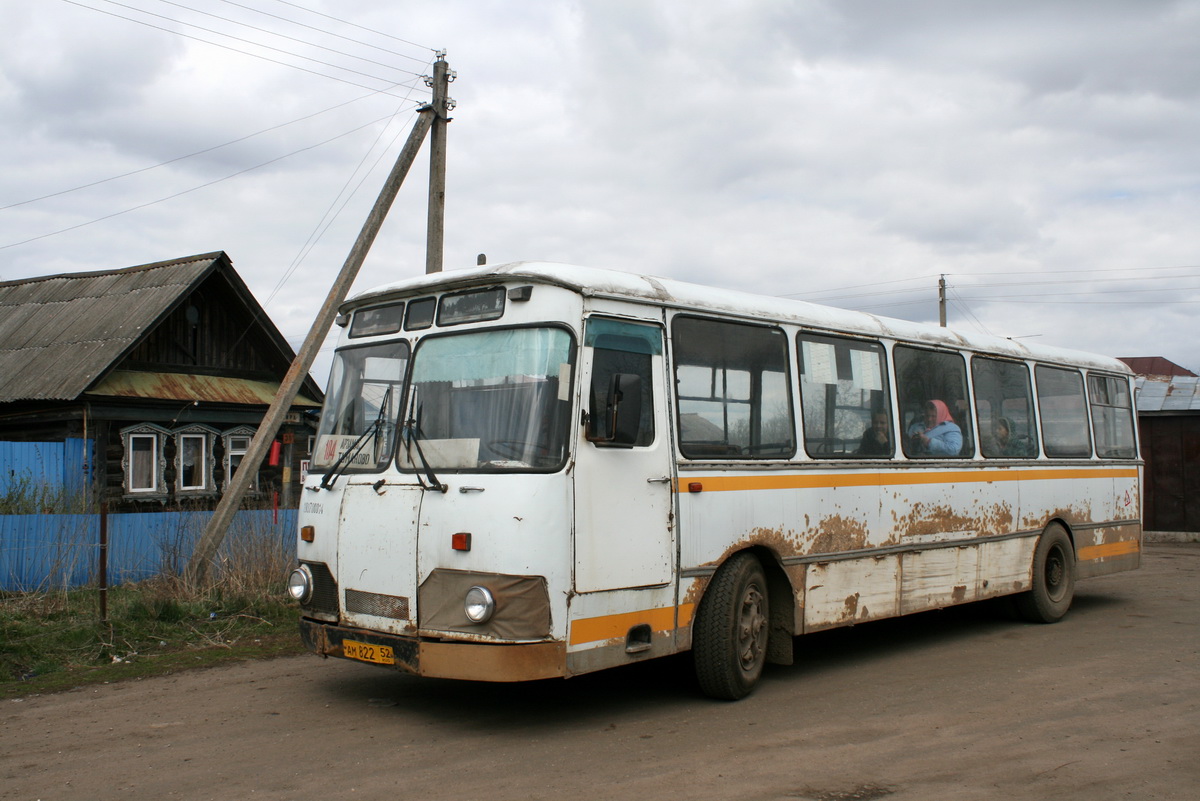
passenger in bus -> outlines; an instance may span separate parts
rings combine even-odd
[[[945,456],[956,456],[960,454],[963,441],[961,429],[954,421],[945,402],[937,399],[926,402],[924,409],[924,420],[915,422],[908,430],[911,446],[911,453],[918,455]]]
[[[872,413],[871,423],[863,434],[856,452],[857,455],[872,456],[892,456],[893,450],[890,440],[890,417],[886,411],[878,410]]]
[[[1023,438],[1013,438],[1011,434],[1012,426],[1010,421],[1003,417],[997,417],[993,427],[994,452],[997,456],[1008,457],[1022,457],[1029,456],[1032,449],[1027,439]]]

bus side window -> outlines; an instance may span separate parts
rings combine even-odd
[[[1038,454],[1038,438],[1034,429],[1033,398],[1028,367],[1022,363],[978,356],[972,359],[972,374],[982,455],[987,458],[1035,458]]]
[[[962,356],[956,353],[927,350],[899,345],[893,349],[905,455],[911,458],[970,458],[974,453],[973,429],[967,398],[966,366]]]
[[[1137,450],[1134,435],[1132,400],[1127,381],[1120,377],[1091,374],[1088,378],[1088,384],[1097,454],[1104,458],[1136,458]]]
[[[689,459],[768,459],[791,458],[795,452],[795,433],[788,370],[787,336],[779,328],[678,315],[672,325],[675,390],[677,394],[680,454]]]
[[[1047,457],[1090,457],[1091,445],[1083,380],[1082,376],[1077,370],[1049,367],[1045,365],[1038,365],[1035,372],[1044,446]]]
[[[809,334],[799,336],[800,387],[806,452],[814,458],[891,458],[895,452],[893,426],[883,348],[880,343]]]
[[[593,348],[592,371],[586,399],[588,416],[587,436],[596,446],[605,446],[605,441],[615,433],[608,430],[609,420],[605,413],[608,397],[614,374],[636,375],[640,380],[641,401],[638,434],[632,446],[643,447],[652,444],[655,438],[653,380],[653,356],[661,354],[661,333],[658,327],[604,318],[590,318],[587,323],[584,345]]]

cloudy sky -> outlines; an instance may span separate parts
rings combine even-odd
[[[947,276],[950,326],[1118,356],[1163,356],[1200,371],[1200,0],[759,0],[491,0],[120,0],[0,0],[0,279],[124,267],[223,249],[290,341],[298,346],[351,246],[428,90],[422,81],[439,49],[457,75],[448,141],[446,269],[532,258],[597,266],[822,302],[912,320],[937,321],[937,278]],[[426,145],[355,285],[355,291],[424,272]],[[313,371],[323,384],[328,351]]]

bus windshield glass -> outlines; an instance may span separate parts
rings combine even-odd
[[[570,334],[559,328],[527,328],[483,331],[426,338],[414,354],[412,385],[404,420],[405,430],[399,456],[401,468],[413,469],[498,471],[515,470],[554,470],[561,466],[566,457],[571,393],[572,345]]]
[[[328,386],[328,393],[311,464],[313,472],[323,472],[337,466],[338,471],[376,471],[384,468],[390,461],[402,396],[403,382],[409,358],[409,344],[402,340],[361,347],[344,348],[336,354]]]

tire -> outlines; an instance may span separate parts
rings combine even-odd
[[[759,679],[765,663],[769,630],[769,596],[765,575],[759,560],[750,553],[742,553],[733,557],[718,569],[701,602],[693,628],[693,657],[696,674],[701,690],[710,697],[727,700],[737,700],[749,694]]]
[[[1032,576],[1032,589],[1015,597],[1015,604],[1018,614],[1027,621],[1041,623],[1056,623],[1065,616],[1072,602],[1075,582],[1075,557],[1073,545],[1065,529],[1060,524],[1051,524],[1041,535],[1034,556]]]

